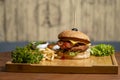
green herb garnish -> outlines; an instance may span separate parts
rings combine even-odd
[[[68,52],[68,55],[73,56],[75,56],[80,53],[78,52]]]
[[[32,63],[30,64],[38,63],[42,60],[43,56],[39,50],[37,49],[32,49],[32,44],[30,43],[24,47],[17,47],[14,51],[13,50],[11,55],[12,59],[12,62],[15,63]]]
[[[113,46],[108,44],[99,44],[97,45],[96,45],[92,47],[91,48],[91,52],[90,50],[91,55],[98,56],[107,56],[112,55],[115,51]]]

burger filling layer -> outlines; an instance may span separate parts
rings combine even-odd
[[[70,40],[68,41],[64,40],[60,40],[56,43],[60,46],[60,50],[64,53],[66,53],[72,56],[74,56],[81,52],[82,52],[86,51],[89,47],[89,46],[83,43],[81,43],[77,41]]]

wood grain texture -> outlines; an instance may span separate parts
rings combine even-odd
[[[94,36],[92,36],[94,40],[99,40],[97,39],[101,40],[104,39],[104,35],[101,34],[104,34],[104,11],[105,13],[104,6],[104,2],[103,1],[105,0],[101,0],[97,1],[99,0],[95,1],[94,8],[94,10],[93,15],[94,13],[93,19],[94,17],[93,22],[93,32]],[[99,37],[95,37],[98,35],[99,35]]]
[[[109,41],[109,37],[110,38],[114,40],[116,40],[114,38],[115,34],[114,35],[115,31],[114,33],[115,21],[115,5],[116,1],[114,0],[106,0],[105,5],[105,19],[106,17],[105,22],[105,29],[104,27],[105,31],[104,30],[105,33],[109,32],[107,35],[106,33],[104,39],[105,37],[105,40]]]
[[[117,35],[116,34],[119,34],[120,34],[120,28],[119,30],[120,26],[120,21],[119,23],[120,19],[120,0],[116,0],[115,11],[115,25],[114,29],[115,27],[114,32],[115,32],[117,33],[115,34],[113,34],[117,36],[114,36],[114,39],[120,40],[120,39]]]
[[[16,18],[18,17],[17,14],[17,1],[15,0],[5,0],[5,14],[4,12],[5,16],[5,24],[7,25],[3,26],[6,28],[6,41],[16,41],[17,40],[17,36],[19,36],[17,33],[17,25],[19,25],[19,23],[18,23]]]
[[[16,4],[17,2],[16,7],[16,20],[18,25],[16,26],[17,28],[16,27],[17,31],[17,41],[26,40],[28,39],[28,29],[29,31],[28,24],[28,16],[27,11],[30,9],[27,9],[27,7],[29,4],[28,0],[25,0],[24,2],[21,0],[16,0]],[[33,29],[32,32],[35,30],[32,28]],[[27,4],[27,5],[26,6],[26,4]],[[29,14],[30,14],[30,13],[29,12]],[[33,22],[32,21],[32,23],[33,23]],[[29,35],[30,37],[30,34]],[[34,36],[34,35],[33,34],[33,36]]]
[[[49,27],[45,26],[47,22],[50,22],[45,20],[47,20],[47,17],[45,16],[46,14],[46,6],[47,0],[38,0],[38,25],[39,23],[38,28],[38,33],[39,37],[38,35],[38,40],[47,40],[48,38],[48,28]],[[47,14],[47,16],[48,16],[48,15]]]
[[[11,60],[11,56],[9,55],[12,55],[8,52],[3,52],[5,53],[0,53],[0,80],[17,80],[15,79],[19,80],[23,80],[21,79],[28,80],[32,80],[30,79],[39,80],[50,80],[48,79],[57,80],[81,80],[79,79],[84,80],[120,80],[120,52],[117,52],[115,55],[116,58],[118,63],[118,74],[65,74],[53,73],[49,73],[51,74],[47,73],[46,74],[44,73],[21,73],[5,72],[4,68],[5,70],[5,63],[9,60]]]
[[[4,21],[4,2],[2,1],[0,1],[0,41],[5,41],[5,34]]]
[[[1,0],[0,3],[0,12],[1,10],[0,17],[0,41],[36,41],[40,40],[51,41],[56,41],[58,33],[59,33],[64,30],[73,28],[74,27],[78,28],[81,31],[85,33],[89,36],[91,40],[96,41],[120,41],[120,37],[118,37],[120,33],[120,7],[120,1],[118,0],[62,0],[64,1],[58,0]]]
[[[106,74],[104,73],[114,74],[116,73],[117,75],[118,71],[118,65],[116,61],[116,59],[114,55],[111,56],[99,57],[92,56],[86,59],[72,60],[67,60],[55,59],[52,61],[42,61],[38,64],[34,64],[18,63],[13,63],[10,61],[9,60],[6,64],[6,71],[11,72],[37,72],[44,73],[42,72],[47,73],[102,73]]]

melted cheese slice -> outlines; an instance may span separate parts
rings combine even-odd
[[[78,43],[78,42],[72,40],[68,40],[74,45]]]
[[[78,43],[77,41],[69,40],[74,45]],[[85,45],[88,45],[89,46],[91,45],[91,43],[88,44],[85,44]],[[83,43],[84,44],[84,43]]]

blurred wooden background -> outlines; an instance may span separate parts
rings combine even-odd
[[[89,36],[92,41],[120,41],[120,0],[0,0],[0,41],[36,41],[41,40],[52,41],[56,41],[58,33],[64,30],[74,28],[72,27],[76,27],[81,31],[85,33]]]

